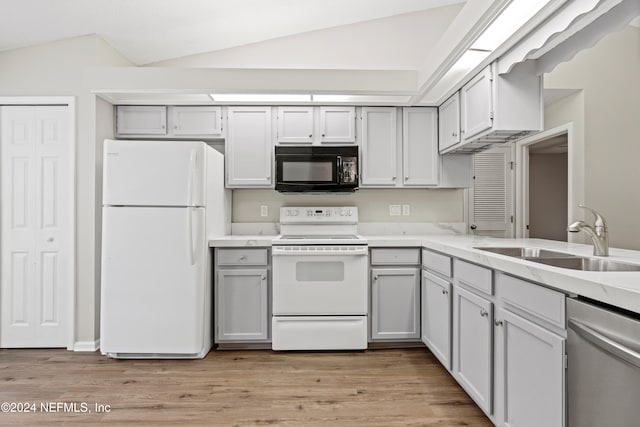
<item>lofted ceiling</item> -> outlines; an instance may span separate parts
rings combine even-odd
[[[456,4],[464,4],[465,0],[83,0],[0,0],[0,51],[36,45],[67,38],[91,34],[97,34],[134,64],[142,65],[209,52],[213,52],[309,32],[359,23]],[[324,46],[319,41],[319,46],[330,50],[334,41],[328,38]],[[333,63],[327,68],[340,68],[340,63]]]

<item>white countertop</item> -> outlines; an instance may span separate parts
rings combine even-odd
[[[364,235],[370,247],[424,247],[535,282],[564,292],[583,296],[640,313],[640,272],[603,272],[581,271],[555,267],[480,250],[474,247],[491,246],[516,247],[520,246],[546,249],[569,253],[576,255],[592,257],[593,247],[589,245],[537,239],[505,239],[466,235],[459,236],[449,235]],[[209,247],[269,247],[275,235],[232,235],[209,240]],[[610,259],[626,262],[640,264],[640,251],[610,248]]]
[[[591,245],[578,244],[538,239],[504,239],[474,236],[424,236],[422,242],[424,247],[448,254],[452,256],[536,282],[564,292],[583,296],[640,313],[640,272],[604,272],[582,271],[555,267],[480,250],[474,247],[491,246],[516,247],[522,246],[548,249],[583,256],[593,257]],[[610,248],[610,259],[631,263],[640,264],[640,251]]]

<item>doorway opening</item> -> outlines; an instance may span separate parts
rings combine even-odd
[[[572,200],[576,197],[571,183],[575,168],[572,161],[572,124],[568,123],[521,140],[516,143],[516,163],[520,165],[516,178],[516,237],[535,238],[562,241],[573,241],[566,229],[573,214]]]

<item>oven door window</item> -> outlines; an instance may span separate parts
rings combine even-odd
[[[345,273],[344,268],[345,270],[344,262],[340,261],[298,261],[296,264],[296,281],[301,282],[340,282],[344,281]]]

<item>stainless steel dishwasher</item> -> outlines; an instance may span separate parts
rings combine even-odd
[[[640,425],[640,315],[634,313],[619,311],[614,308],[579,299],[567,299],[568,327],[567,352],[568,358],[567,379],[568,427],[634,427]]]

